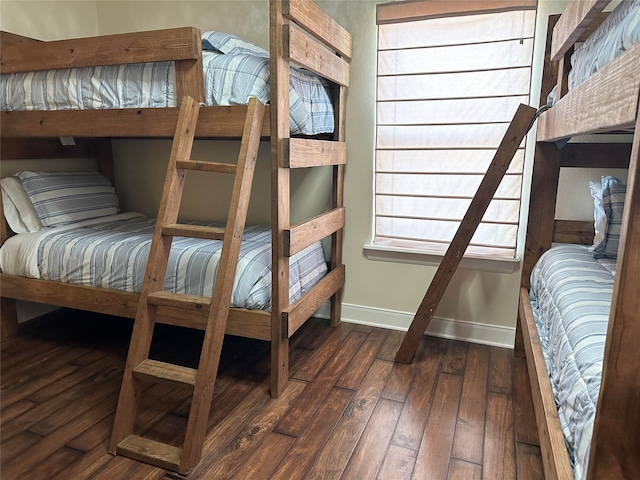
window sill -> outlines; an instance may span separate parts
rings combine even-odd
[[[372,244],[365,244],[363,248],[367,259],[374,261],[381,261],[422,265],[439,266],[445,254],[440,253],[397,247],[392,248],[387,246],[383,246]],[[514,272],[520,263],[520,258],[509,259],[493,258],[484,258],[468,256],[464,256],[460,263],[459,268],[469,270],[484,271],[509,274]]]

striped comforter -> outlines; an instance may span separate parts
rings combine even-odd
[[[144,63],[104,67],[93,67],[0,75],[0,111],[24,110],[114,109],[121,108],[152,108],[173,107],[177,106],[175,86],[175,64],[171,62]],[[269,103],[269,58],[250,55],[227,55],[212,51],[203,51],[203,61],[205,85],[205,105],[246,105],[250,97],[256,97],[264,103]],[[333,132],[334,122],[333,107],[326,82],[319,77],[302,69],[292,68],[290,75],[290,126],[292,134],[314,135]]]
[[[586,470],[600,385],[605,341],[615,273],[615,259],[594,259],[586,247],[575,245],[562,245],[551,249],[542,256],[532,272],[530,296],[544,354],[558,408],[559,417],[573,464],[575,479],[583,479],[586,475]]]
[[[155,220],[138,214],[118,214],[98,221],[94,220],[82,222],[77,225],[47,229],[31,234],[22,234],[12,237],[0,250],[0,266],[4,273],[33,276],[49,280],[134,292],[141,291]],[[232,307],[268,310],[271,305],[271,234],[269,226],[247,226],[243,237],[232,297]],[[165,291],[211,296],[223,242],[180,237],[174,237],[164,287]],[[322,247],[318,242],[290,258],[290,302],[297,300],[326,274],[327,268]],[[12,260],[21,251],[37,252],[37,273],[27,266],[17,267]],[[223,226],[220,222],[209,225]]]

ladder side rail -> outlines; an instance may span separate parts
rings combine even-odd
[[[245,124],[225,232],[220,262],[213,292],[213,297],[202,349],[181,459],[179,472],[185,473],[191,470],[201,456],[214,387],[231,300],[232,292],[246,219],[256,161],[260,142],[261,130],[265,106],[255,98],[251,98]]]
[[[421,339],[462,259],[463,255],[471,240],[487,208],[507,170],[519,146],[529,130],[535,117],[536,109],[522,103],[518,108],[495,154],[493,159],[478,188],[431,282],[397,353],[395,358],[396,362],[408,364],[412,361]]]
[[[163,194],[157,217],[134,325],[120,392],[108,452],[116,454],[117,445],[133,431],[140,393],[138,383],[133,377],[133,369],[148,356],[155,322],[155,307],[148,305],[147,296],[151,293],[162,289],[171,245],[171,237],[162,235],[162,226],[167,223],[175,223],[178,215],[184,181],[184,171],[178,172],[175,168],[176,161],[190,158],[199,109],[199,104],[192,98],[187,96],[183,99],[174,136],[177,140],[173,142],[163,190]]]

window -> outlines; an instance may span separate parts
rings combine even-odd
[[[400,251],[404,249],[439,254],[446,251],[519,104],[529,104],[536,3],[528,0],[493,0],[461,2],[424,0],[412,2],[397,2],[378,6],[378,37],[374,247]],[[465,255],[486,258],[515,258],[525,146],[523,142],[473,238]],[[483,10],[473,10],[480,3]]]

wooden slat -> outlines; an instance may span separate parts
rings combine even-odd
[[[215,173],[235,174],[237,169],[236,165],[227,163],[192,160],[177,161],[176,164],[177,168],[182,169]]]
[[[288,147],[289,155],[287,156],[288,164],[283,166],[290,168],[305,168],[318,166],[341,165],[346,164],[347,154],[346,143],[342,142],[304,139],[300,138],[293,138],[288,140]]]
[[[130,318],[134,318],[138,302],[139,295],[134,293],[41,280],[4,274],[0,274],[0,281],[4,297],[56,306],[72,308],[93,312]],[[269,341],[271,337],[269,312],[260,310],[235,309],[230,309],[226,332],[229,334]],[[205,330],[207,321],[207,309],[195,309],[187,316],[182,309],[159,307],[158,321],[167,324]]]
[[[312,39],[290,25],[286,25],[284,37],[285,39],[285,56],[295,63],[300,65],[321,76],[340,85],[345,86],[349,86],[349,64],[343,59],[337,56],[325,47],[319,44]]]
[[[349,32],[342,27],[332,18],[328,15],[314,2],[310,0],[292,0],[284,2],[283,11],[283,15],[292,20],[310,34],[337,51],[344,58],[351,59],[352,55],[352,38]]]
[[[164,443],[134,435],[130,435],[119,443],[117,447],[118,453],[143,462],[152,464],[159,467],[175,471],[178,469],[181,453],[181,449]]]
[[[99,110],[31,111],[6,111],[1,113],[0,124],[0,134],[4,137],[57,137],[64,136],[87,137],[112,137],[133,138],[142,137],[171,138],[174,133],[178,115],[178,108],[168,108]],[[216,107],[201,107],[196,133],[197,138],[241,138],[247,106],[214,106]],[[266,138],[270,133],[268,118],[263,123],[261,135]],[[264,117],[268,116],[268,107]]]
[[[527,289],[523,288],[520,293],[519,318],[523,333],[525,350],[535,413],[545,475],[546,480],[571,480],[573,476],[553,394],[535,323]]]
[[[4,31],[0,31],[0,44],[2,48],[19,45],[34,43],[40,43],[43,41],[36,39]]]
[[[237,308],[230,308],[225,333],[231,335],[267,341],[271,341],[271,329],[270,312],[263,310],[252,310]],[[159,323],[202,330],[206,330],[207,320],[208,308],[191,310],[186,316],[184,309],[160,306],[158,312],[158,316],[157,320]]]
[[[553,238],[553,242],[564,243],[571,243],[585,245],[592,245],[595,235],[595,231],[593,222],[583,221],[559,220],[555,220],[554,225]]]
[[[179,28],[81,38],[10,46],[2,49],[0,60],[0,67],[4,73],[39,71],[67,68],[73,68],[190,59],[195,60],[199,58],[200,31],[192,26]]]
[[[224,228],[216,227],[210,227],[199,225],[177,224],[170,224],[162,227],[162,234],[169,236],[180,236],[192,238],[215,240],[221,240],[224,238],[225,230]]]
[[[518,108],[495,154],[491,164],[480,184],[477,191],[440,264],[411,323],[410,327],[396,356],[396,361],[403,363],[410,363],[416,351],[417,347],[445,292],[463,256],[466,249],[508,168],[519,146],[526,135],[534,118],[536,110],[522,103]]]
[[[538,121],[537,140],[545,142],[555,141],[578,135],[633,128],[638,110],[637,98],[640,91],[640,75],[637,75],[637,67],[640,63],[640,44],[636,44],[622,55],[595,73],[557,102],[552,108],[541,115]]]
[[[554,29],[551,51],[551,60],[555,61],[560,59],[566,52],[578,40],[594,19],[598,17],[610,0],[581,0],[569,2],[565,10],[559,20]]]
[[[301,251],[305,248],[322,239],[343,228],[345,224],[345,208],[341,207],[319,215],[305,222],[296,225],[285,231],[284,240],[284,255],[290,257]]]
[[[156,383],[163,383],[175,384],[194,387],[197,371],[196,369],[191,368],[150,359],[146,359],[133,369],[134,376],[140,379]]]
[[[209,311],[211,304],[211,297],[182,294],[178,294],[170,292],[161,291],[159,292],[155,292],[148,295],[148,303],[152,305],[169,307],[174,308],[178,308],[184,310]]]
[[[12,275],[0,274],[0,282],[2,286],[2,295],[11,298],[56,306],[75,308],[87,311],[134,318],[138,300],[138,294],[98,288],[94,288],[77,285],[65,284],[57,282],[23,277]]]
[[[283,336],[290,338],[307,319],[327,300],[344,285],[345,275],[345,268],[343,265],[331,271],[310,291],[293,304],[284,310],[282,314],[283,332]]]

